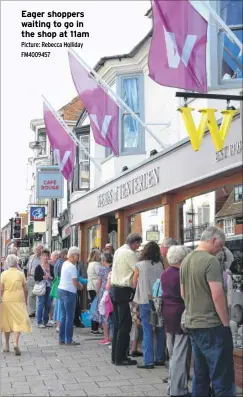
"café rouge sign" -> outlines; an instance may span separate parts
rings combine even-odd
[[[115,187],[103,193],[98,196],[98,207],[102,207],[106,206],[123,199],[148,189],[159,184],[160,167],[157,167],[144,173]]]

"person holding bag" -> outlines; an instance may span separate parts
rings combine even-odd
[[[190,345],[189,344],[189,337],[183,324],[183,314],[185,310],[185,305],[180,292],[180,267],[182,262],[188,253],[187,248],[183,246],[178,245],[176,246],[171,246],[168,251],[167,258],[169,268],[165,270],[161,276],[161,285],[163,292],[163,301],[162,312],[164,320],[164,325],[166,333],[166,339],[169,356],[169,370],[167,394],[170,396],[189,396],[188,383],[188,377],[187,362]]]
[[[143,341],[144,361],[144,365],[138,365],[138,368],[149,369],[153,369],[155,365],[158,366],[163,366],[165,363],[165,336],[163,327],[154,326],[155,340],[155,345],[153,345],[153,326],[151,323],[151,313],[154,309],[153,294],[153,287],[156,281],[160,277],[163,270],[163,266],[161,260],[160,248],[156,242],[152,241],[145,245],[140,257],[140,261],[136,264],[133,279],[133,286],[136,290],[134,302],[138,304],[143,331]]]
[[[37,295],[37,324],[39,328],[45,328],[50,325],[48,324],[49,318],[49,314],[51,306],[51,294],[50,296],[51,288],[51,284],[54,277],[54,270],[53,266],[49,263],[50,255],[50,251],[46,248],[42,250],[41,257],[41,264],[35,268],[34,279],[36,283],[32,292]]]
[[[56,331],[59,332],[60,321],[61,317],[61,307],[59,298],[58,293],[58,289],[60,281],[61,276],[61,272],[63,263],[67,260],[67,257],[68,249],[64,248],[60,253],[60,257],[57,261],[54,267],[54,276],[55,278],[52,284],[51,294],[55,299],[54,315],[54,319],[57,323]]]

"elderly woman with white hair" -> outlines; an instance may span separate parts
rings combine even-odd
[[[79,259],[80,251],[78,247],[73,246],[69,248],[67,258],[69,259],[63,263],[62,268],[60,281],[58,289],[58,294],[60,301],[61,314],[59,330],[59,344],[62,345],[64,344],[73,346],[80,345],[80,343],[73,341],[73,327],[75,312],[76,305],[76,301],[77,289],[82,290],[83,286],[78,282],[78,278],[77,265]]]
[[[26,332],[28,333],[32,331],[31,325],[27,310],[27,297],[28,293],[27,289],[27,285],[24,273],[18,270],[17,267],[18,259],[16,255],[12,254],[7,257],[6,261],[9,268],[1,274],[1,296],[2,300],[1,309],[1,332],[4,332],[5,336],[5,341],[4,352],[9,352],[9,345],[10,333],[14,332],[14,347],[15,355],[21,355],[19,347],[19,339],[21,332]]]
[[[171,396],[185,396],[189,395],[188,386],[188,374],[187,368],[188,350],[190,347],[188,334],[181,328],[181,321],[182,315],[185,309],[185,305],[180,292],[180,266],[185,257],[188,255],[188,251],[185,247],[178,245],[174,245],[169,248],[167,255],[167,260],[170,267],[161,274],[161,286],[163,293],[163,301],[162,312],[164,320],[164,325],[166,333],[166,339],[169,356],[169,373],[167,394]]]

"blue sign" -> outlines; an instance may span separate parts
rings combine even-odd
[[[64,179],[60,171],[58,166],[42,166],[37,169],[37,184],[36,199],[47,198],[45,199],[64,198]]]
[[[42,221],[42,222],[45,221],[45,207],[30,207],[30,220],[31,222]]]

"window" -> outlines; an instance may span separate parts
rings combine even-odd
[[[208,206],[201,206],[203,207],[198,207],[198,226],[205,224],[209,224],[210,222],[210,207]]]
[[[157,216],[158,214],[158,208],[154,208],[156,209],[152,209],[150,212],[150,215],[153,216]]]
[[[228,219],[224,219],[224,232],[226,236],[231,234],[235,234],[235,229],[234,231],[235,223],[235,219],[233,218],[226,218]]]
[[[90,162],[89,158],[82,148],[80,148],[79,157],[79,189],[89,189],[90,175]],[[80,140],[85,149],[89,152],[90,148],[89,147],[90,144],[89,139],[89,135],[80,135]]]
[[[40,142],[41,148],[39,150],[39,155],[46,155],[46,133],[44,132],[40,132],[38,135],[38,141]]]
[[[225,33],[221,30],[219,33],[219,43],[220,55],[221,73],[220,80],[242,79],[242,62],[243,58],[238,46],[229,39]],[[219,4],[220,10],[220,15],[223,20],[229,27],[238,38],[243,43],[243,21],[242,16],[243,10],[242,1],[238,0],[221,0]]]
[[[144,130],[141,126],[126,110],[122,109],[120,112],[120,154],[133,154],[142,153],[145,151],[144,134]],[[118,94],[137,116],[143,120],[144,120],[144,98],[143,79],[143,75],[118,76]]]
[[[242,201],[243,195],[243,185],[239,185],[240,186],[236,186],[234,189],[234,201],[237,202],[238,202]]]

